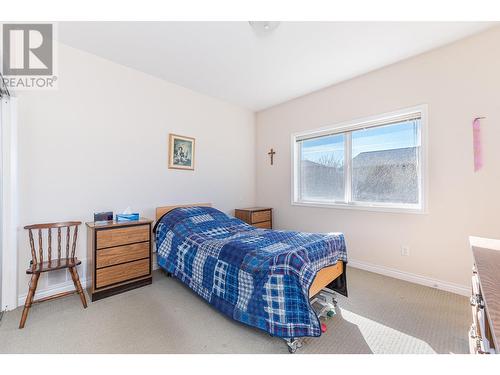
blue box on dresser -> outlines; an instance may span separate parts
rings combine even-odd
[[[139,220],[140,216],[139,213],[133,213],[131,214],[116,214],[116,221],[120,222],[125,221],[135,221]]]

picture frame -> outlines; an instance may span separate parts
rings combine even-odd
[[[171,133],[169,136],[169,147],[168,168],[173,169],[194,170],[195,156],[195,138],[191,137],[183,136]]]

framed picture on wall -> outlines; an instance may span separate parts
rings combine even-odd
[[[175,134],[169,134],[169,158],[168,167],[173,169],[177,169],[194,170],[195,150],[195,138],[177,135]]]

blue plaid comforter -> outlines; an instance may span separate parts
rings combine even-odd
[[[321,268],[334,264],[339,260],[347,261],[345,242],[342,234],[317,234],[275,230],[258,229],[213,208],[204,207],[176,208],[158,222],[155,230],[158,265],[177,277],[216,308],[233,319],[264,330],[275,336],[286,337],[321,336],[320,321],[309,304],[308,290],[316,274]]]

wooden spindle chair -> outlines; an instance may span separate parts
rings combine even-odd
[[[24,227],[29,233],[29,239],[32,259],[30,266],[25,272],[31,275],[31,279],[19,327],[20,329],[24,327],[28,314],[30,308],[32,304],[66,296],[71,294],[78,293],[85,309],[87,306],[86,298],[81,285],[76,267],[82,263],[76,258],[75,254],[78,232],[78,227],[82,223],[75,221],[67,222],[29,225]],[[34,301],[34,297],[40,275],[45,272],[59,270],[69,268],[69,270],[76,290],[61,293]],[[57,259],[52,250],[52,229],[57,230]],[[44,231],[47,231],[47,242],[46,253],[43,245]],[[37,233],[37,240],[35,240],[33,232]],[[65,255],[63,249],[63,242],[65,242]],[[38,252],[35,243],[38,242]],[[70,234],[73,227],[73,235]],[[65,241],[61,238],[65,235]]]

